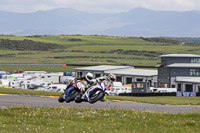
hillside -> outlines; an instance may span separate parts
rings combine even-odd
[[[127,64],[135,66],[154,66],[160,63],[159,55],[172,53],[189,54],[200,54],[200,43],[185,43],[168,39],[158,38],[129,37],[107,36],[91,36],[75,35],[71,36],[67,35],[52,36],[48,35],[36,35],[34,36],[0,36],[0,40],[6,40],[9,42],[18,42],[18,45],[13,45],[9,49],[5,49],[6,45],[2,46],[0,50],[0,63],[4,63],[41,64],[92,64],[112,64],[114,65]],[[25,45],[21,44],[24,40],[28,40],[32,44],[25,43],[27,47],[25,49]],[[18,49],[15,48],[20,46],[24,49]],[[41,48],[38,50],[38,43]],[[28,48],[29,46],[30,44],[30,49]]]
[[[21,41],[19,40],[14,40],[4,39],[0,39],[0,49],[4,50],[8,49],[6,50],[31,50],[42,51],[46,51],[54,49],[62,49],[66,47],[56,44],[50,43],[38,42],[30,40],[25,39]]]
[[[46,35],[75,34],[94,35],[129,36],[157,37],[161,36],[180,37],[199,37],[200,33],[200,29],[199,25],[200,21],[200,11],[187,11],[183,12],[167,11],[155,11],[142,8],[136,8],[127,12],[112,14],[100,14],[88,13],[75,10],[68,8],[62,8],[46,11],[40,11],[32,13],[18,13],[6,12],[0,11],[0,34],[9,35],[37,35],[35,34]]]

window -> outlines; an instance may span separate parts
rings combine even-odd
[[[200,69],[190,69],[190,76],[200,76]]]
[[[181,84],[179,82],[178,85],[177,91],[181,91]]]
[[[100,74],[95,74],[95,78],[97,78],[101,76]]]
[[[167,64],[167,59],[163,58],[162,60],[162,64],[165,65]]]
[[[191,61],[191,63],[200,63],[200,58],[192,58]]]
[[[175,85],[172,85],[172,88],[175,88]]]
[[[187,84],[185,85],[186,91],[187,92],[193,92],[193,85]]]
[[[78,72],[77,75],[77,77],[82,77],[83,72],[82,74],[82,72]]]
[[[116,76],[116,81],[121,82],[122,81],[122,77],[120,76]]]
[[[143,79],[141,78],[139,78],[135,81],[143,81]]]
[[[134,83],[134,88],[143,88],[143,83]]]
[[[131,84],[132,82],[132,78],[131,77],[127,77],[126,80],[126,84]]]
[[[57,89],[57,87],[52,87],[52,89]]]

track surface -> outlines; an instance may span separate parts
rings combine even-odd
[[[163,113],[174,113],[172,114],[179,113],[200,113],[200,106],[180,106],[164,105],[154,104],[142,103],[126,102],[122,102],[110,101],[100,102],[100,101],[94,104],[90,104],[86,102],[80,103],[70,102],[72,103],[59,103],[57,100],[57,98],[43,97],[36,96],[20,95],[14,95],[8,94],[6,95],[0,95],[0,108],[5,108],[9,106],[22,106],[41,107],[68,107],[83,108],[102,109],[125,109],[137,111],[147,111]]]

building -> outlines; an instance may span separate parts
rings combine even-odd
[[[153,85],[157,83],[157,76],[158,74],[157,70],[152,70],[140,69],[136,69],[133,67],[130,67],[121,69],[113,70],[107,70],[104,72],[107,76],[110,73],[112,73],[116,75],[116,81],[122,82],[122,84],[132,84],[132,82],[147,82],[151,85],[149,86],[155,86]]]
[[[134,67],[130,66],[120,66],[104,65],[100,65],[98,66],[93,66],[89,67],[77,68],[75,70],[76,76],[79,77],[84,75],[88,72],[89,72],[93,73],[95,78],[112,73],[116,75],[116,81],[118,82],[122,82],[122,84],[132,84],[132,82],[148,82],[150,86],[154,86],[154,84],[157,84],[157,70],[153,70],[139,69],[135,69]]]
[[[158,67],[158,87],[164,87],[173,88],[177,88],[177,91],[190,92],[199,92],[200,88],[200,84],[199,80],[200,76],[200,57],[199,55],[189,54],[166,54],[168,55],[163,55],[159,56],[161,59],[161,63]]]
[[[104,72],[108,70],[117,70],[132,67],[130,66],[121,66],[105,65],[99,65],[97,66],[84,67],[80,68],[75,68],[75,76],[77,77],[81,77],[85,75],[85,74],[89,72],[93,73],[94,77],[95,78],[100,77],[106,74]]]

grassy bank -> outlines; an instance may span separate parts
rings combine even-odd
[[[167,96],[151,97],[133,97],[117,96],[111,96],[107,97],[108,100],[112,100],[127,101],[135,102],[150,103],[156,104],[173,105],[200,105],[200,97],[183,97]]]
[[[15,94],[30,95],[45,96],[59,96],[62,94],[60,92],[56,92],[44,91],[31,90],[27,89],[22,89],[8,88],[0,88],[0,93],[3,94]]]
[[[57,132],[64,133],[64,132],[83,133],[93,132],[98,133],[109,133],[113,132],[120,133],[132,133],[136,132],[143,133],[143,132],[150,133],[159,133],[157,132],[168,133],[168,132],[175,133],[179,132],[184,133],[190,133],[188,132],[196,133],[200,131],[200,114],[163,114],[147,112],[136,112],[124,110],[108,110],[86,109],[64,108],[41,108],[19,107],[9,107],[11,108],[1,109],[0,112],[0,131],[5,133],[16,132],[14,133],[29,132],[49,132],[53,133]]]
[[[156,104],[173,105],[200,105],[200,97],[172,97],[174,96],[169,97],[165,96],[159,97],[134,97],[116,96],[107,96],[106,99],[109,100],[129,101],[133,102],[150,103]],[[30,95],[47,96],[59,96],[62,94],[58,92],[40,91],[26,89],[23,89],[7,88],[0,88],[0,93],[3,94],[19,94]]]

